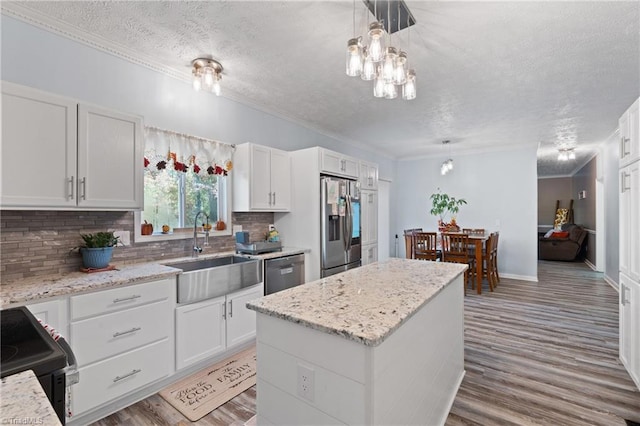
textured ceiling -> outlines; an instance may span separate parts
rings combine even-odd
[[[451,153],[476,152],[523,145],[538,146],[539,175],[568,175],[593,156],[595,147],[614,133],[619,115],[640,95],[640,2],[440,2],[406,1],[417,22],[411,29],[411,44],[406,29],[392,36],[392,43],[408,51],[410,64],[417,70],[418,98],[412,101],[373,99],[371,83],[344,75],[346,40],[353,36],[353,1],[166,2],[55,2],[1,2],[5,13],[64,28],[65,33],[83,34],[92,44],[141,58],[141,62],[180,78],[190,78],[190,60],[208,55],[224,64],[223,95],[285,116],[340,139],[366,145],[393,158],[409,158],[442,154],[441,140],[452,140]],[[556,145],[576,145],[577,160],[564,163],[557,162]],[[357,34],[364,34],[364,26],[370,19],[361,0],[356,1]]]

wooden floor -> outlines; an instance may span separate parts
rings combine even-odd
[[[466,374],[447,421],[448,425],[625,425],[624,418],[640,422],[640,394],[618,359],[618,294],[597,274],[581,263],[539,262],[538,283],[504,279],[492,294],[487,288],[480,296],[470,291],[465,299],[465,362]],[[94,426],[119,425],[220,425],[241,424],[255,414],[255,386],[197,422],[191,423],[157,394],[98,422]]]

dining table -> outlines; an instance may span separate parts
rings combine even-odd
[[[490,236],[491,232],[484,232],[483,234],[477,233],[451,232],[447,232],[450,234],[468,235],[470,243],[474,245],[476,265],[476,280],[477,294],[481,295],[482,291],[483,267],[483,248]]]

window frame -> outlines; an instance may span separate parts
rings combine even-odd
[[[219,213],[224,212],[224,216],[219,214],[226,225],[225,230],[219,231],[215,229],[215,223],[211,223],[212,227],[209,233],[209,237],[224,236],[232,236],[232,201],[233,173],[229,173],[224,179],[225,183],[218,186]],[[155,233],[159,230],[154,229],[154,234],[150,235],[142,235],[141,225],[142,223],[142,213],[144,209],[134,211],[134,242],[151,242],[189,239],[193,239],[193,233],[190,229],[188,232],[183,231],[175,233],[171,232],[167,234]]]

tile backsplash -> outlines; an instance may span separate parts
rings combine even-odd
[[[80,234],[109,230],[120,230],[129,231],[132,237],[131,246],[114,248],[113,265],[138,263],[187,256],[191,254],[193,243],[191,238],[179,240],[137,243],[133,241],[134,229],[134,212],[76,211],[21,211],[1,210],[0,215],[0,273],[1,283],[28,277],[51,275],[79,270],[82,264],[80,253],[71,250],[82,243]],[[273,213],[233,213],[233,225],[242,225],[244,231],[248,231],[252,240],[263,240],[269,224],[273,223],[274,217]],[[221,252],[235,250],[235,240],[234,236],[210,237],[210,247],[205,249],[205,253]]]

